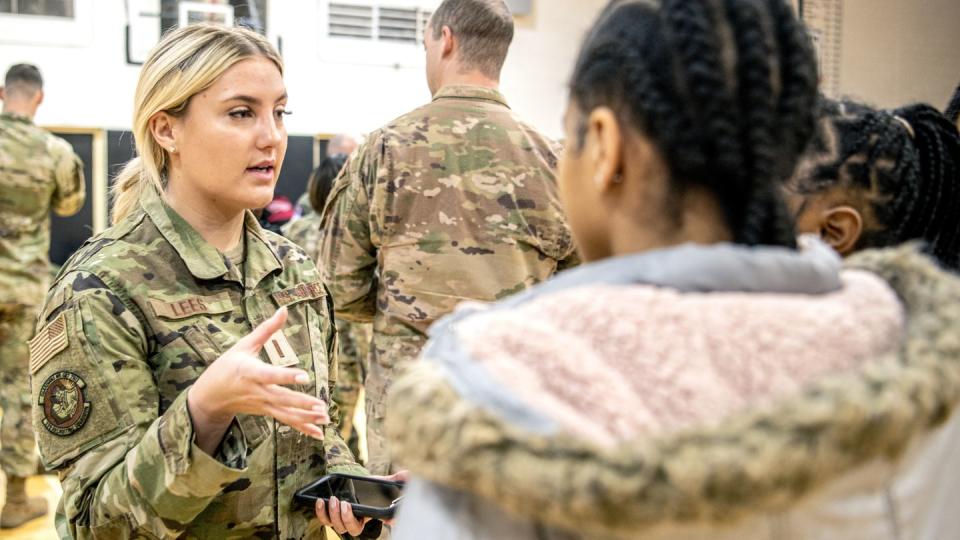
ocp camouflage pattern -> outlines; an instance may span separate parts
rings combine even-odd
[[[340,433],[348,443],[355,456],[359,456],[359,441],[354,429],[354,419],[367,369],[373,326],[369,323],[360,323],[337,319],[336,323],[338,342],[338,364],[337,385],[333,392],[333,398],[340,410]],[[311,213],[286,225],[284,229],[284,235],[299,246],[316,261],[320,261],[318,251],[321,221],[319,214]]]
[[[465,300],[492,302],[530,287],[575,261],[574,245],[560,203],[554,172],[557,162],[557,145],[517,118],[498,91],[470,86],[452,86],[439,90],[432,102],[399,118],[371,134],[352,156],[336,181],[322,216],[320,247],[321,270],[332,292],[338,317],[351,321],[375,323],[370,368],[365,386],[371,471],[383,474],[390,468],[383,436],[384,395],[395,370],[418,356],[430,325]]]
[[[32,350],[57,352],[50,357],[35,357],[33,379],[34,423],[53,419],[41,404],[40,384],[63,371],[83,379],[91,411],[81,427],[65,437],[41,428],[37,433],[44,465],[57,470],[64,490],[55,521],[62,538],[210,538],[255,537],[304,538],[321,534],[312,507],[294,507],[293,492],[330,471],[363,474],[336,430],[337,408],[332,403],[324,441],[317,441],[265,417],[241,415],[234,420],[214,458],[197,448],[186,401],[188,389],[207,366],[283,304],[290,312],[283,332],[296,354],[297,364],[311,375],[311,383],[292,387],[328,401],[336,373],[331,303],[311,258],[287,240],[262,230],[249,212],[245,224],[245,257],[241,269],[200,237],[194,229],[162,201],[158,191],[147,189],[137,212],[86,243],[65,265],[48,295]],[[57,334],[49,327],[63,316],[68,342],[63,348],[42,342]]]
[[[36,451],[30,413],[30,392],[27,368],[28,360],[27,343],[33,332],[37,311],[49,281],[50,210],[62,215],[71,215],[80,210],[85,200],[85,190],[82,164],[67,142],[36,126],[29,118],[4,112],[0,117],[0,408],[4,411],[0,434],[0,468],[9,476],[28,476],[36,470]]]
[[[48,256],[50,241],[50,211],[65,216],[74,214],[81,209],[85,200],[85,188],[82,162],[66,141],[38,127],[29,118],[4,112],[0,117],[0,302],[14,302],[37,306],[42,300],[46,287],[49,261]]]

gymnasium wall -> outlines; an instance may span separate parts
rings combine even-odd
[[[842,93],[860,98],[881,107],[893,107],[916,101],[928,102],[939,109],[944,108],[960,79],[960,0],[842,0],[843,23],[840,71],[840,88]]]

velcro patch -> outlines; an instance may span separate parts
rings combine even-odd
[[[67,348],[69,342],[66,330],[66,312],[64,311],[37,332],[36,336],[28,342],[30,354],[29,370],[31,375],[35,373],[52,358],[60,352]]]
[[[281,329],[274,333],[264,345],[266,351],[271,362],[275,365],[285,367],[298,364],[298,357]]]
[[[50,433],[62,437],[71,435],[83,427],[90,415],[91,405],[87,398],[85,381],[77,374],[70,371],[59,371],[48,377],[41,387],[38,404],[42,408],[44,416],[41,423]]]
[[[324,297],[326,293],[322,284],[320,281],[298,284],[297,286],[280,291],[272,293],[275,302],[281,307],[304,300],[312,300]]]
[[[199,314],[217,314],[232,311],[233,306],[228,293],[224,292],[215,295],[186,297],[175,301],[166,301],[150,298],[149,302],[156,315],[162,318],[176,320]]]

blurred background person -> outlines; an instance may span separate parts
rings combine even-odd
[[[336,324],[339,341],[338,372],[337,383],[333,393],[333,399],[339,407],[341,415],[339,424],[340,432],[356,456],[361,456],[358,432],[354,428],[354,420],[366,371],[373,326],[369,323],[358,323],[337,319]],[[312,212],[305,216],[288,224],[285,228],[285,236],[300,246],[319,264],[320,213],[331,191],[334,182],[347,160],[347,155],[340,153],[325,158],[309,178],[307,196]]]
[[[326,149],[326,156],[330,157],[339,155],[348,156],[356,149],[358,144],[355,138],[347,134],[338,134],[329,140]],[[315,212],[318,213],[322,211],[323,206],[315,207],[311,204],[310,199],[311,189],[308,181],[307,188],[302,196],[297,200],[296,215],[296,219],[300,217],[305,217]],[[327,187],[328,194],[331,187]]]
[[[573,243],[560,203],[555,176],[558,149],[554,142],[513,114],[499,90],[500,73],[515,31],[512,15],[503,0],[446,0],[435,10],[425,31],[426,76],[433,100],[371,133],[351,157],[333,189],[322,218],[319,262],[340,319],[374,323],[374,338],[365,388],[368,460],[371,471],[382,474],[391,470],[389,451],[384,437],[385,397],[394,375],[417,358],[431,324],[465,300],[491,302],[523,290],[576,262]]]
[[[3,412],[0,421],[0,466],[7,478],[5,504],[0,512],[0,528],[14,528],[32,519],[45,515],[48,506],[44,499],[27,497],[25,480],[37,470],[36,446],[31,417],[28,342],[32,335],[39,307],[43,300],[49,277],[50,211],[62,216],[73,215],[82,208],[85,198],[83,164],[67,142],[36,126],[33,120],[44,96],[42,75],[36,66],[17,63],[7,70],[0,94],[3,104],[0,120],[0,408]]]
[[[881,110],[850,100],[823,99],[819,108],[816,134],[793,176],[786,186],[787,199],[795,216],[799,232],[817,234],[844,257],[862,249],[897,245],[912,240],[922,241],[929,252],[945,267],[953,271],[960,271],[960,216],[955,205],[960,201],[960,135],[954,122],[929,105],[916,104],[889,110]]]

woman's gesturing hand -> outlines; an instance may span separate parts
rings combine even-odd
[[[211,364],[201,375],[189,390],[188,405],[195,427],[199,446],[210,454],[215,450],[233,418],[238,414],[269,416],[311,437],[323,439],[323,431],[320,426],[330,422],[326,403],[316,397],[289,389],[285,385],[310,383],[309,375],[301,369],[275,366],[261,361],[258,355],[261,349],[277,331],[281,330],[287,319],[287,308],[281,308],[271,317],[259,325]]]

